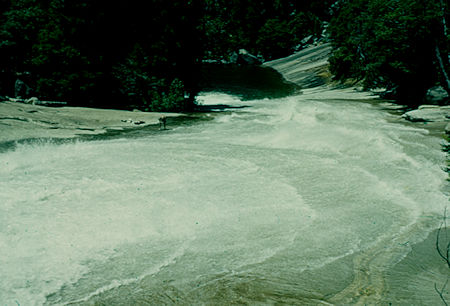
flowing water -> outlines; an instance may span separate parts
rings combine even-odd
[[[270,100],[241,101],[237,97],[216,93],[203,93],[199,99],[202,104],[228,104],[240,107],[232,111],[209,114],[211,120],[146,136],[65,143],[39,142],[21,144],[0,154],[0,305],[145,304],[228,304],[232,303],[265,304],[281,303],[315,305],[319,304],[378,303],[432,304],[441,302],[432,285],[443,283],[448,271],[439,267],[429,273],[421,264],[404,264],[414,251],[414,244],[421,243],[437,226],[449,199],[442,191],[447,177],[442,168],[446,159],[440,149],[440,139],[429,136],[427,130],[393,122],[393,116],[372,103],[362,102],[367,96],[349,91],[328,91],[308,90],[302,95]]]

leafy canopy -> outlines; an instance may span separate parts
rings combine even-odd
[[[334,52],[330,60],[332,73],[339,79],[352,78],[363,81],[367,88],[384,87],[390,89],[396,88],[397,98],[409,104],[420,103],[425,94],[426,90],[442,78],[442,71],[439,67],[436,56],[436,48],[443,51],[443,55],[449,53],[449,37],[445,35],[444,21],[448,12],[443,1],[436,0],[344,0],[338,2],[335,13],[329,28],[334,48]],[[448,72],[448,58],[445,65]]]

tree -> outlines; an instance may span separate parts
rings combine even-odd
[[[2,94],[12,95],[16,75],[26,71],[31,72],[33,87],[37,96],[47,99],[67,100],[71,105],[80,105],[123,108],[159,109],[163,106],[172,109],[180,109],[191,105],[198,90],[200,64],[205,55],[213,59],[227,58],[230,52],[243,48],[269,59],[286,55],[292,52],[304,36],[321,33],[321,24],[319,20],[327,18],[327,6],[331,1],[308,0],[304,1],[280,0],[175,0],[171,1],[153,0],[144,2],[136,0],[121,0],[113,3],[95,0],[0,0],[0,8],[4,9],[0,17],[0,70],[2,77],[0,88]],[[173,104],[166,99],[173,99]]]
[[[211,58],[227,58],[230,52],[243,48],[254,54],[258,54],[267,59],[272,59],[290,54],[305,36],[313,34],[319,36],[322,31],[322,25],[320,21],[328,18],[328,6],[331,2],[330,0],[324,1],[313,0],[303,1],[281,0],[234,0],[230,1],[220,0],[207,0],[205,4],[205,14],[202,19],[204,38],[204,44],[208,52],[207,56]]]
[[[442,13],[440,0],[408,0],[404,1],[390,0],[344,0],[339,2],[337,9],[331,21],[330,30],[334,51],[330,60],[331,68],[337,79],[354,78],[362,81],[367,88],[383,87],[396,89],[398,99],[407,104],[419,104],[425,95],[427,89],[434,85],[438,80],[442,80],[442,72],[448,71],[448,60],[443,59],[442,66],[437,63],[436,48],[448,54],[448,37],[444,36],[442,29]]]
[[[184,99],[189,96],[191,103],[197,90],[198,64],[203,52],[199,41],[200,33],[199,21],[202,13],[200,0],[181,1],[170,1],[154,0],[143,3],[136,0],[120,1],[112,4],[105,1],[83,0],[48,0],[44,1],[30,0],[14,0],[7,6],[0,25],[0,49],[2,78],[14,81],[14,74],[29,70],[34,80],[34,88],[37,95],[47,99],[66,99],[72,104],[93,106],[129,108],[133,107],[145,108],[149,105],[155,105],[155,101],[150,101],[155,85],[159,95],[172,98],[183,107],[187,106]],[[188,93],[176,91],[179,96],[174,97],[173,84],[174,79],[183,84],[183,89]],[[11,95],[11,82],[7,84],[3,83],[2,91]]]

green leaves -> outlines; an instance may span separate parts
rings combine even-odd
[[[8,4],[4,14],[0,18],[0,55],[2,78],[15,82],[15,72],[30,71],[32,74],[32,86],[39,98],[52,99],[64,99],[74,104],[129,108],[134,107],[142,107],[149,104],[156,87],[158,94],[178,103],[180,99],[175,97],[179,92],[173,90],[172,81],[178,78],[185,85],[187,91],[194,91],[196,66],[202,54],[199,42],[200,0],[174,1],[153,0],[145,2],[133,0],[106,3],[101,1],[87,0],[80,1],[70,0],[63,1],[57,0],[38,1],[34,0],[15,0]],[[12,82],[0,82],[1,93],[11,95]],[[167,108],[175,109],[175,106],[167,104]]]
[[[439,0],[371,0],[367,1],[357,0],[348,0],[342,2],[341,6],[331,21],[330,30],[334,48],[334,52],[330,62],[332,71],[338,79],[352,78],[363,79],[366,87],[371,88],[380,87],[397,88],[399,94],[398,98],[407,103],[416,103],[424,96],[426,89],[432,86],[438,77],[433,50],[438,42],[449,39],[442,36],[441,25],[441,11],[439,7]]]
[[[329,5],[332,1],[323,1],[313,0],[303,1],[281,0],[276,1],[270,0],[252,0],[248,1],[236,0],[231,1],[219,0],[206,1],[205,13],[203,17],[204,43],[208,52],[205,57],[214,59],[225,58],[232,52],[242,48],[246,49],[254,54],[261,55],[266,59],[272,59],[290,54],[305,36],[313,34],[320,35],[322,30],[321,19],[326,19]]]
[[[152,110],[175,110],[188,106],[184,97],[186,92],[191,102],[198,89],[199,67],[204,56],[215,59],[228,59],[229,52],[244,48],[256,55],[262,55],[267,59],[285,56],[292,52],[305,36],[321,33],[321,19],[327,19],[328,6],[335,0],[307,0],[303,1],[281,0],[188,0],[152,0],[148,1],[122,0],[113,3],[93,0],[5,0],[0,2],[3,12],[0,16],[0,70],[3,79],[0,83],[0,92],[11,96],[16,72],[31,71],[30,85],[41,99],[64,99],[73,104],[105,107],[138,108]]]

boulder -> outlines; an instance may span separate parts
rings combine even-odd
[[[239,56],[237,52],[232,52],[229,58],[229,62],[232,64],[237,64],[238,62],[238,60]]]
[[[430,88],[427,92],[427,93],[425,98],[428,104],[435,104],[439,105],[448,104],[449,100],[449,95],[445,89],[441,86],[437,86]]]
[[[38,104],[39,100],[37,97],[33,97],[28,99],[27,100],[26,98],[25,103],[34,105]]]
[[[32,93],[32,88],[26,83],[29,83],[30,77],[30,73],[28,72],[25,72],[21,73],[16,73],[17,78],[15,83],[14,85],[14,89],[15,97],[21,99],[19,98],[24,98],[29,97]]]
[[[246,50],[244,49],[240,49],[238,53],[237,64],[246,65],[258,65],[262,64],[262,62],[258,57],[253,55]]]
[[[390,100],[395,100],[398,96],[398,88],[396,87],[392,88],[390,88],[385,90],[385,91],[379,93],[380,98]]]
[[[441,122],[450,121],[450,106],[441,106],[441,107],[433,105],[422,105],[418,109],[404,113],[402,116],[404,119],[414,122]]]
[[[15,93],[15,97],[20,99],[26,95],[26,83],[19,79],[17,79],[14,86]]]

